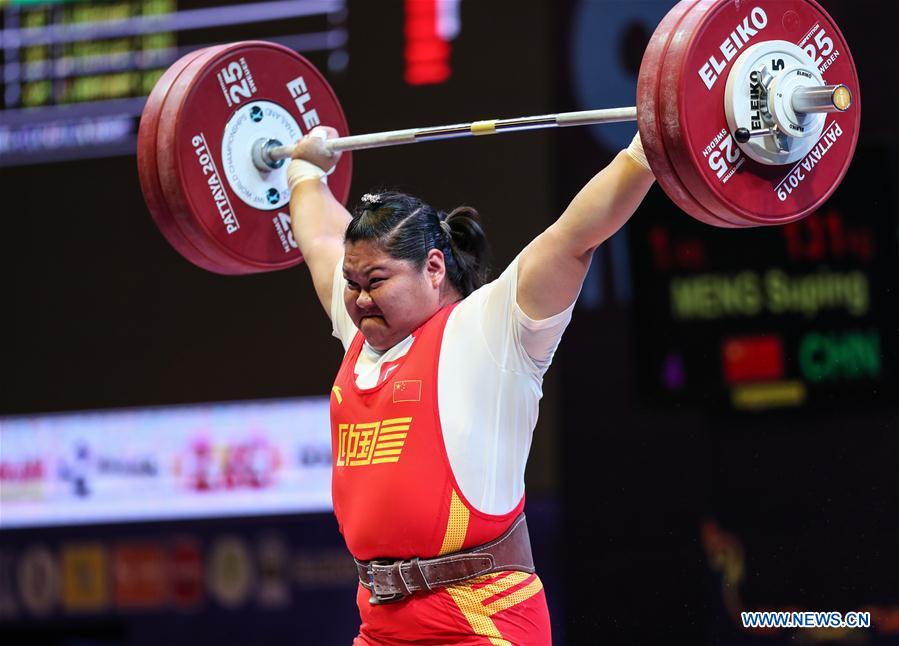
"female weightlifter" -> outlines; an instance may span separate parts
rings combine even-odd
[[[444,215],[416,197],[394,192],[366,194],[351,216],[330,193],[325,174],[340,159],[322,141],[337,136],[332,128],[317,128],[299,142],[288,170],[293,230],[319,298],[346,352],[331,393],[334,510],[342,533],[361,573],[357,599],[362,624],[354,644],[550,644],[550,624],[542,583],[534,571],[524,514],[524,470],[538,413],[542,380],[570,318],[594,251],[630,218],[654,181],[638,137],[579,192],[559,219],[528,244],[497,279],[486,283],[486,240],[475,210],[464,206]]]

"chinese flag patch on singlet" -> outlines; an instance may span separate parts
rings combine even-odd
[[[421,392],[422,384],[421,380],[402,380],[393,384],[393,403],[410,402],[417,402],[421,400]]]

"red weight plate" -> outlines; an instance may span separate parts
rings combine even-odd
[[[684,17],[671,40],[668,56],[664,59],[661,109],[663,141],[681,181],[700,204],[719,215],[754,225],[785,224],[805,217],[825,202],[842,180],[851,162],[859,133],[861,106],[858,79],[852,56],[838,27],[814,0],[773,0],[763,3],[736,3],[731,0],[699,0]],[[847,112],[827,115],[822,136],[810,153],[797,163],[784,166],[762,164],[746,157],[731,138],[724,108],[724,93],[729,68],[745,47],[770,40],[781,40],[796,44],[814,56],[827,83],[848,85],[855,103]],[[727,152],[733,160],[721,173],[721,159],[728,161]]]
[[[157,168],[156,140],[159,114],[165,99],[173,83],[186,66],[205,50],[201,49],[189,53],[179,59],[169,67],[159,79],[150,94],[143,110],[138,133],[137,162],[141,187],[150,213],[165,238],[180,254],[191,262],[210,271],[218,271],[218,267],[186,238],[175,222],[163,195]]]
[[[685,212],[704,223],[720,227],[735,227],[740,225],[728,222],[711,213],[696,201],[683,185],[674,170],[662,138],[659,113],[661,106],[660,88],[662,63],[667,53],[671,36],[684,16],[699,0],[684,0],[672,8],[657,27],[644,53],[638,78],[637,98],[638,112],[638,124],[644,149],[651,167],[659,184],[669,197]]]
[[[281,45],[260,41],[248,41],[225,46],[212,56],[195,59],[174,83],[160,115],[158,136],[160,180],[172,212],[189,239],[232,274],[277,270],[303,261],[290,232],[285,168],[263,173],[255,169],[251,159],[252,143],[272,136],[288,145],[320,123],[334,127],[342,137],[349,133],[342,109],[326,80],[306,59]],[[336,198],[345,202],[349,191],[352,156],[345,153],[328,182]]]
[[[162,124],[169,124],[173,117],[166,111],[180,104],[194,76],[197,66],[201,66],[226,47],[222,45],[205,49],[187,63],[172,83],[158,111],[155,146],[157,165],[157,172],[165,204],[169,214],[171,225],[196,253],[185,257],[193,263],[198,256],[206,259],[206,263],[200,266],[216,273],[228,275],[237,275],[248,273],[239,264],[235,264],[232,256],[197,233],[191,219],[180,210],[185,198],[181,192],[181,185],[177,182],[164,183],[164,178],[178,172],[172,170],[172,165],[166,155],[170,156],[175,143],[171,128],[165,128]]]

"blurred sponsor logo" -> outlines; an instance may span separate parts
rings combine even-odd
[[[87,442],[82,441],[75,444],[71,457],[60,461],[59,466],[59,476],[62,480],[70,482],[73,488],[73,492],[78,496],[88,496],[91,492],[91,481],[96,477],[141,478],[156,477],[159,473],[158,465],[156,459],[151,455],[118,457],[102,454],[95,454]]]
[[[298,457],[299,463],[303,468],[318,467],[326,467],[330,469],[332,460],[332,453],[330,444],[303,444],[298,451]]]
[[[174,541],[169,553],[170,565],[169,569],[171,598],[174,604],[186,609],[196,608],[201,603],[203,596],[203,568],[200,549],[196,540],[188,538],[179,538]]]
[[[236,608],[245,603],[253,587],[254,581],[254,574],[249,549],[244,541],[236,537],[228,536],[216,540],[212,547],[209,557],[209,565],[207,573],[209,589],[215,599],[223,606],[230,608]]]
[[[22,460],[8,460],[0,459],[0,500],[10,501],[15,500],[29,500],[40,499],[42,495],[45,470],[44,462],[39,458],[35,457]]]
[[[59,597],[60,575],[57,560],[50,550],[42,546],[35,546],[26,550],[17,562],[17,578],[20,596],[24,605],[31,614],[41,617],[49,614],[53,611]]]
[[[163,551],[160,545],[149,543],[120,544],[113,550],[113,596],[117,607],[132,609],[146,609],[162,606],[166,601],[166,583]]]
[[[295,551],[293,562],[293,575],[298,588],[305,590],[314,590],[326,588],[339,588],[348,586],[358,581],[358,572],[352,558],[348,556],[345,550],[337,549],[325,549],[310,551]]]
[[[199,438],[194,441],[181,457],[176,458],[175,467],[175,474],[186,487],[199,491],[251,488],[259,489],[269,487],[273,483],[282,463],[279,450],[264,438],[259,437],[243,442],[217,444],[205,438]]]
[[[276,534],[271,534],[261,538],[258,544],[258,580],[257,587],[259,604],[264,607],[271,608],[279,608],[288,606],[291,600],[289,562],[289,548],[283,536]]]
[[[65,610],[69,612],[100,612],[107,608],[109,600],[107,555],[102,545],[98,543],[64,545],[62,549],[62,599]]]

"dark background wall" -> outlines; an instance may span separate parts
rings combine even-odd
[[[706,250],[752,248],[749,266],[762,269],[782,260],[783,231],[719,231],[689,220],[656,187],[628,227],[600,252],[548,380],[528,473],[529,507],[559,642],[576,644],[753,643],[854,639],[869,643],[899,643],[897,580],[897,368],[897,141],[887,49],[898,14],[891,3],[823,1],[840,26],[854,54],[864,94],[863,127],[853,168],[832,201],[846,221],[875,232],[877,263],[863,267],[873,278],[875,307],[865,325],[881,334],[880,374],[867,381],[838,380],[815,389],[803,405],[753,412],[734,410],[720,368],[707,368],[684,392],[661,393],[655,380],[653,352],[680,344],[692,356],[715,355],[722,335],[746,333],[743,323],[723,319],[710,328],[669,325],[657,300],[667,294],[669,275],[654,270],[647,236],[654,225],[702,243]],[[2,415],[326,394],[341,357],[303,268],[228,279],[195,269],[174,252],[156,230],[143,204],[133,155],[102,159],[1,168],[6,233],[3,237],[4,311]],[[349,67],[331,77],[354,133],[632,103],[640,53],[656,22],[673,3],[606,0],[558,3],[470,2],[461,3],[462,30],[452,45],[453,76],[443,85],[410,87],[403,82],[403,3],[349,2]],[[559,213],[580,186],[625,144],[635,129],[632,123],[595,136],[585,129],[404,147],[356,154],[350,202],[375,187],[395,187],[420,194],[440,208],[472,203],[485,216],[498,270]],[[140,633],[168,641],[284,641],[297,638],[291,627],[321,616],[341,629],[304,632],[308,643],[339,643],[354,632],[352,604],[313,586],[295,592],[293,605],[276,613],[176,615],[164,633],[154,614],[142,622],[129,615],[51,622],[39,633],[34,622],[5,626],[18,643],[62,643],[78,634],[90,643],[138,643]],[[148,535],[284,532],[312,558],[340,553],[329,517],[212,524],[137,526],[4,533],[13,552],[34,540]],[[739,609],[873,610],[874,628],[849,635],[807,631],[750,633],[737,627]],[[843,321],[767,321],[766,331],[800,334]],[[708,271],[726,266],[717,256]],[[584,29],[584,15],[600,21]],[[327,580],[346,587],[337,574]]]

